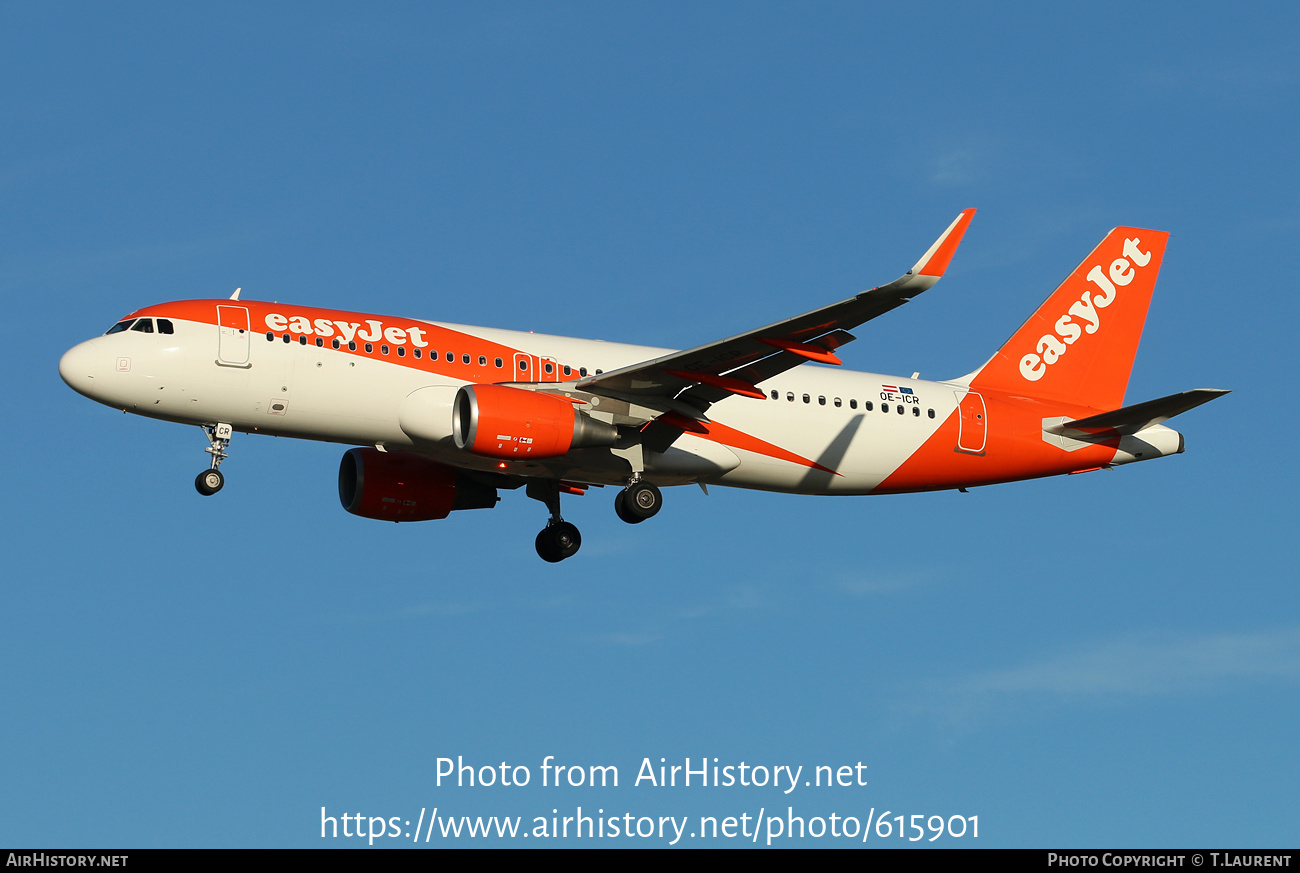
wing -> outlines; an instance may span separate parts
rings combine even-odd
[[[912,268],[899,279],[822,308],[719,341],[569,383],[579,390],[677,413],[699,420],[712,403],[733,395],[767,399],[757,384],[808,361],[841,364],[833,350],[855,338],[847,331],[899,306],[933,286],[944,273],[976,210],[968,208],[959,215]]]

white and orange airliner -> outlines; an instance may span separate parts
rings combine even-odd
[[[834,369],[840,348],[855,338],[848,331],[907,302],[941,278],[975,211],[961,213],[912,268],[897,280],[812,312],[683,351],[238,299],[190,300],[149,306],[126,316],[101,336],[76,345],[61,358],[60,375],[75,391],[116,409],[203,428],[212,460],[195,482],[199,493],[212,496],[225,484],[221,471],[234,431],[348,443],[339,472],[340,501],[354,515],[389,521],[439,520],[455,510],[494,507],[500,489],[518,489],[545,503],[551,518],[535,540],[540,557],[554,563],[578,552],[581,534],[560,515],[560,495],[580,495],[593,486],[617,486],[616,514],[633,525],[654,516],[662,506],[660,487],[695,483],[806,494],[859,495],[953,489],[1106,468],[1183,452],[1183,437],[1160,422],[1227,392],[1203,388],[1123,407],[1124,394],[1168,237],[1164,232],[1125,227],[1114,229],[982,367],[958,379],[932,381]]]

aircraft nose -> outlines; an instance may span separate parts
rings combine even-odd
[[[96,366],[94,366],[96,357],[89,341],[75,346],[64,354],[60,360],[59,367],[60,376],[69,386],[79,393],[90,396],[94,387]]]

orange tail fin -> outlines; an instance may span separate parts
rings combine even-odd
[[[1121,226],[1111,232],[972,378],[971,389],[1000,391],[1068,401],[1103,410],[1121,408],[1125,391],[1166,245],[1169,233]]]

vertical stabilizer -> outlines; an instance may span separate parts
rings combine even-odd
[[[972,378],[971,388],[976,391],[997,391],[1069,401],[1105,411],[1121,406],[1169,234],[1165,232],[1123,227],[1114,229]]]

